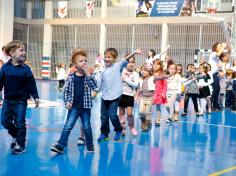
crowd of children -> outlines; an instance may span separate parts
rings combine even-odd
[[[206,113],[210,114],[214,111],[219,111],[229,107],[232,111],[236,111],[236,60],[230,67],[230,50],[227,44],[219,42],[213,45],[213,51],[207,63],[202,59],[199,65],[189,64],[184,74],[182,65],[177,63],[172,59],[161,60],[161,54],[156,55],[154,50],[150,50],[146,63],[137,69],[135,63],[135,55],[144,53],[140,48],[136,50],[117,62],[118,52],[115,48],[108,48],[104,53],[104,68],[95,71],[87,66],[87,51],[82,48],[78,48],[73,51],[71,60],[72,64],[64,89],[64,99],[65,105],[68,110],[67,118],[59,140],[51,149],[53,152],[62,153],[67,145],[70,133],[78,119],[80,119],[80,134],[78,144],[86,144],[87,150],[90,153],[94,152],[93,137],[90,121],[92,104],[92,100],[100,91],[101,95],[101,105],[100,116],[101,124],[99,142],[108,141],[110,130],[109,120],[112,124],[115,132],[114,141],[120,140],[122,136],[126,135],[126,121],[132,135],[137,137],[138,131],[135,125],[133,112],[134,102],[137,101],[139,106],[139,115],[141,122],[141,129],[146,132],[150,129],[152,122],[152,109],[154,106],[157,113],[155,120],[155,125],[160,127],[162,119],[168,123],[177,122],[179,119],[180,103],[182,98],[184,101],[184,107],[182,116],[187,116],[188,112],[189,98],[193,103],[196,116],[201,116]],[[11,148],[15,154],[22,154],[25,150],[25,139],[26,133],[25,120],[25,112],[27,105],[25,102],[30,95],[34,98],[38,107],[38,95],[33,76],[31,70],[22,62],[22,58],[25,57],[24,45],[18,41],[13,41],[7,45],[5,51],[12,58],[2,68],[0,74],[0,88],[5,87],[5,97],[2,111],[1,122],[4,127],[14,139]],[[58,76],[60,82],[58,90],[62,90],[66,73],[63,63],[57,70]],[[23,109],[21,113],[13,118],[14,107]],[[12,78],[19,83],[18,87],[11,86]],[[22,77],[17,76],[13,77],[7,76],[14,73],[13,72],[26,76]],[[167,115],[162,111],[166,108]],[[14,91],[16,88],[23,91]]]

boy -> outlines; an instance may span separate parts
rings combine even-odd
[[[34,107],[39,107],[39,98],[36,86],[36,83],[30,68],[22,62],[25,60],[25,49],[24,44],[20,41],[15,40],[11,42],[6,45],[5,50],[6,54],[12,58],[5,64],[4,64],[0,72],[0,91],[4,86],[4,98],[1,115],[1,123],[5,129],[7,129],[9,134],[13,137],[13,141],[10,147],[14,155],[15,154],[21,154],[25,152],[26,130],[26,122],[25,118],[27,106],[27,101],[30,97],[30,94],[34,98],[36,106]]]
[[[63,153],[64,149],[68,142],[69,135],[75,124],[79,116],[80,117],[85,136],[87,151],[89,153],[94,153],[94,148],[92,135],[92,131],[90,121],[92,104],[92,94],[91,90],[95,90],[97,87],[95,79],[91,75],[86,69],[87,59],[87,50],[81,48],[72,53],[72,60],[73,64],[76,69],[76,72],[70,74],[67,80],[64,92],[64,99],[65,105],[68,110],[67,119],[62,132],[59,140],[56,145],[51,147],[51,151],[61,154]],[[93,96],[96,96],[96,92],[94,91]]]
[[[138,54],[142,53],[142,49],[138,49],[120,61],[121,62],[115,63],[115,62],[118,56],[118,52],[116,49],[112,48],[107,48],[104,54],[105,56],[105,68],[101,74],[99,79],[98,82],[98,89],[101,90],[102,94],[101,107],[101,133],[98,139],[99,143],[104,141],[109,140],[108,135],[110,131],[109,126],[109,117],[113,125],[116,132],[114,139],[116,141],[120,140],[122,133],[122,129],[123,129],[120,123],[118,118],[117,111],[119,103],[119,99],[122,93],[122,88],[121,73],[124,67],[128,64],[127,60],[132,57],[136,54]]]

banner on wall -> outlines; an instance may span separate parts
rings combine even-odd
[[[136,6],[136,17],[150,17],[177,16],[191,16],[193,11],[194,11],[194,1],[196,0],[138,0]]]
[[[58,16],[61,18],[63,18],[67,16],[67,5],[68,1],[59,1],[58,4]]]
[[[87,18],[91,18],[91,17],[94,13],[94,1],[86,1],[85,14]]]

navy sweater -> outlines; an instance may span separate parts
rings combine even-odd
[[[1,91],[4,86],[4,99],[9,100],[25,100],[29,99],[31,95],[34,99],[39,98],[37,90],[36,83],[31,70],[29,66],[22,64],[15,66],[10,62],[13,60],[9,60],[7,63],[2,66],[0,73],[0,89]]]

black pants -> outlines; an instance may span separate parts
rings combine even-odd
[[[213,81],[212,86],[213,90],[211,100],[212,98],[212,107],[215,109],[219,109],[219,103],[218,103],[220,91],[220,87],[218,75],[218,71],[217,73],[213,74]]]
[[[197,99],[198,95],[199,94],[185,94],[184,105],[184,113],[187,113],[188,106],[189,100],[189,98],[191,98],[193,102],[194,106],[195,113],[196,112],[200,111],[198,109]]]
[[[232,110],[236,111],[236,91],[232,91],[233,97]]]
[[[62,89],[65,83],[65,80],[59,80],[59,85],[58,89]]]
[[[232,90],[226,90],[226,94],[225,105],[226,108],[231,108],[233,104],[234,97],[233,92]]]

